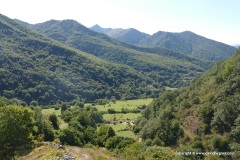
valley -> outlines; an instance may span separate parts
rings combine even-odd
[[[220,160],[227,159],[234,160],[240,158],[240,143],[239,139],[240,131],[240,50],[226,44],[209,39],[189,31],[174,33],[160,31],[152,35],[142,33],[135,29],[114,29],[95,26],[89,29],[75,20],[50,20],[42,23],[32,24],[0,14],[0,159],[6,160],[13,159],[37,159],[62,159],[67,156],[77,159],[129,159],[138,160],[153,159]],[[195,153],[235,153],[230,155],[211,155],[197,154],[193,155],[179,154],[188,152]]]

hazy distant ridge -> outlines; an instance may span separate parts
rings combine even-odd
[[[120,28],[116,29],[106,28],[102,28],[98,25],[89,28],[97,32],[104,33],[112,37],[124,42],[135,45],[149,47],[162,47],[194,56],[194,57],[199,58],[206,60],[214,61],[226,59],[233,55],[236,50],[236,48],[232,46],[219,42],[201,36],[189,31],[186,31],[178,33],[166,32],[160,31],[151,35],[144,33],[132,28],[128,29],[122,29]]]

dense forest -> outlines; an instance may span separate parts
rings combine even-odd
[[[164,93],[152,103],[151,107],[145,109],[141,116],[137,121],[134,130],[135,133],[140,133],[145,142],[146,145],[153,145],[157,144],[163,146],[180,146],[176,149],[179,151],[206,152],[229,152],[231,151],[235,153],[234,156],[218,156],[227,159],[239,159],[240,157],[239,147],[240,125],[239,121],[240,109],[239,111],[240,101],[239,91],[240,85],[240,68],[239,64],[240,60],[240,49],[238,49],[235,55],[228,60],[216,64],[213,69],[207,72],[193,81],[190,86],[183,89]],[[194,157],[188,156],[186,158],[192,159]]]
[[[102,98],[112,99],[110,98],[120,99],[137,98],[143,96],[151,96],[152,93],[146,85],[153,83],[140,73],[130,67],[119,64],[114,64],[110,62],[107,62],[80,51],[75,50],[32,31],[1,15],[1,44],[0,53],[1,59],[0,68],[1,76],[0,83],[1,89],[0,94],[7,98],[17,98],[29,104],[32,101],[36,101],[40,104],[51,104],[60,101],[70,101],[76,99],[84,99],[87,101],[93,101]],[[150,94],[146,95],[147,90]]]

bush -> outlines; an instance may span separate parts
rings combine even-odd
[[[151,146],[152,144],[152,139],[149,138],[145,140],[144,144],[147,146]]]
[[[44,135],[44,141],[53,141],[55,137],[54,133],[54,129],[50,121],[48,120],[43,120],[42,123],[42,131]]]
[[[38,102],[36,101],[31,101],[30,106],[36,106],[34,107],[38,106]]]
[[[229,142],[229,140],[225,137],[219,136],[215,136],[212,140],[212,145],[215,150],[219,152],[225,152],[230,151]]]
[[[194,97],[192,100],[192,104],[199,104],[200,102],[200,101],[199,97]]]
[[[62,144],[66,144],[78,146],[82,147],[84,145],[83,141],[84,137],[83,133],[78,131],[78,130],[72,127],[70,127],[68,128],[63,130],[59,137]]]
[[[59,128],[59,124],[57,116],[55,114],[51,114],[49,117],[49,119],[51,122],[54,129],[58,130]]]
[[[187,109],[191,107],[191,104],[186,100],[182,101],[182,103],[180,105],[182,109]]]
[[[110,114],[115,114],[117,112],[113,109],[109,109],[106,111]]]
[[[210,124],[213,117],[213,115],[214,111],[212,105],[209,103],[204,104],[200,109],[199,108],[198,114],[203,120],[206,124]]]
[[[60,108],[60,106],[56,105],[54,107],[55,110],[59,110]]]

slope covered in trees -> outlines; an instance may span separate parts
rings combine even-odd
[[[206,38],[198,35],[192,32],[188,31],[178,33],[166,32],[160,31],[151,35],[143,33],[134,29],[110,29],[112,28],[104,29],[97,25],[90,28],[92,30],[109,35],[109,36],[130,44],[141,46],[156,47],[162,47],[186,54],[191,55],[197,58],[213,61],[223,60],[228,58],[233,55],[236,49],[229,45],[212,40]]]
[[[235,55],[228,60],[217,63],[212,70],[197,78],[192,82],[190,86],[184,89],[170,92],[167,92],[154,101],[150,107],[146,108],[142,115],[138,120],[134,130],[136,133],[140,133],[145,143],[152,145],[156,144],[165,146],[178,145],[178,151],[219,152],[236,152],[231,158],[236,159],[240,159],[239,147],[240,123],[240,93],[240,50],[238,49]]]
[[[71,20],[66,20],[60,21],[53,20],[42,23],[29,26],[35,30],[63,43],[75,48],[94,55],[108,61],[113,61],[111,62],[127,65],[136,70],[142,73],[149,79],[150,83],[147,84],[154,87],[152,88],[158,89],[163,88],[163,86],[175,87],[184,86],[195,76],[211,67],[212,63],[205,61],[196,59],[192,57],[166,49],[162,48],[144,48],[138,47],[121,42],[102,34],[93,31],[87,28],[75,21]]]
[[[32,101],[36,101],[40,104],[50,104],[55,103],[58,101],[70,101],[77,98],[84,99],[88,101],[92,101],[101,98],[108,98],[115,97],[116,99],[125,98],[135,98],[145,96],[146,90],[147,80],[145,76],[133,69],[129,67],[104,61],[89,54],[75,50],[48,38],[29,29],[2,15],[0,15],[0,37],[1,41],[0,46],[0,95],[10,98],[14,98],[15,97],[28,103]]]

